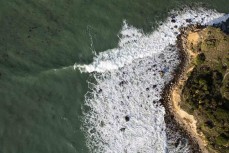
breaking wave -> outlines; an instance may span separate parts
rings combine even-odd
[[[74,67],[79,69],[83,72],[91,73],[96,82],[89,84],[90,91],[85,96],[85,104],[90,110],[85,110],[83,119],[84,123],[83,128],[86,134],[87,144],[91,152],[100,153],[152,153],[175,152],[190,152],[188,142],[184,141],[178,145],[174,145],[175,139],[169,140],[166,134],[166,125],[164,120],[165,110],[160,102],[162,89],[172,78],[172,74],[179,63],[178,50],[176,47],[176,38],[179,33],[179,28],[192,24],[200,23],[201,24],[212,24],[220,21],[216,19],[223,20],[227,18],[224,15],[213,10],[208,10],[200,8],[195,10],[186,9],[183,11],[172,11],[166,21],[160,24],[157,30],[149,34],[145,34],[140,30],[128,25],[125,21],[119,35],[120,40],[117,48],[111,49],[100,53],[96,56],[91,64],[87,65],[75,65]]]

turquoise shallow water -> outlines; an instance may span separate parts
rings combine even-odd
[[[85,145],[85,137],[80,129],[81,123],[80,118],[82,114],[81,108],[84,102],[84,95],[88,89],[86,81],[90,77],[86,74],[82,74],[78,71],[74,71],[71,67],[75,62],[80,63],[89,63],[93,56],[90,45],[92,38],[95,51],[102,51],[116,46],[118,41],[117,34],[121,28],[123,19],[126,19],[128,23],[147,32],[152,31],[151,27],[156,26],[156,22],[162,20],[167,16],[167,12],[172,9],[180,8],[185,4],[187,5],[197,1],[179,0],[147,0],[143,2],[139,0],[130,1],[130,0],[107,1],[103,0],[99,1],[89,0],[56,0],[52,1],[48,0],[33,1],[23,0],[20,1],[13,0],[9,1],[0,1],[0,12],[0,153],[86,153],[88,151]],[[202,1],[206,7],[214,8],[221,12],[229,13],[229,3],[225,0],[206,0]]]

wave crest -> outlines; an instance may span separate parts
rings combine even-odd
[[[212,24],[212,21],[224,15],[213,10],[208,10],[201,8],[194,10],[186,9],[180,12],[176,11],[172,11],[169,16],[163,24],[159,26],[157,30],[149,34],[145,34],[140,30],[130,26],[125,21],[119,35],[120,41],[117,48],[111,49],[100,53],[94,58],[93,63],[86,65],[75,65],[75,68],[79,68],[83,72],[91,72],[97,83],[89,83],[91,90],[85,95],[85,104],[90,109],[84,112],[84,122],[83,129],[86,134],[88,146],[92,152],[132,153],[177,152],[190,152],[188,143],[181,143],[177,146],[172,145],[172,140],[168,140],[166,134],[166,127],[164,119],[165,110],[160,103],[161,95],[164,85],[170,81],[175,68],[179,63],[177,48],[175,47],[176,43],[176,38],[179,33],[180,27],[198,23],[205,24]]]

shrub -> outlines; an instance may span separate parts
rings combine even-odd
[[[206,58],[204,54],[205,53],[201,53],[197,55],[195,63],[197,64],[195,65],[199,65],[203,63],[204,63],[204,62]]]
[[[219,145],[225,146],[228,145],[229,141],[229,138],[223,133],[221,134],[219,134],[221,135],[216,138],[216,143]]]

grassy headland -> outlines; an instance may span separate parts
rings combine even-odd
[[[197,56],[193,56],[189,63],[189,67],[192,68],[187,75],[188,77],[187,82],[186,80],[182,89],[180,107],[190,114],[194,116],[197,122],[197,130],[200,135],[203,134],[204,138],[207,142],[207,149],[211,152],[219,152],[223,153],[229,152],[229,36],[222,31],[218,28],[212,27],[207,27],[198,29],[192,28],[185,32],[186,34],[185,39],[185,44],[186,50],[190,50]]]

